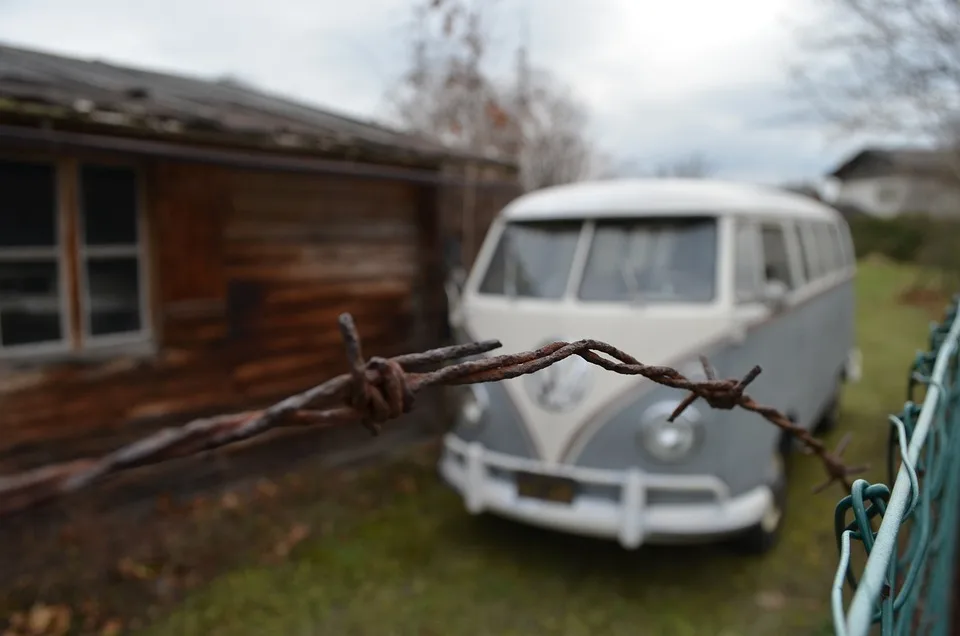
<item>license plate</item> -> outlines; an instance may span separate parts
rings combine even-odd
[[[518,473],[516,477],[517,488],[519,496],[566,504],[572,503],[576,489],[576,482],[568,478],[526,473]]]

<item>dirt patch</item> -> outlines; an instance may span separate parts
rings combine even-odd
[[[920,308],[926,311],[934,319],[942,319],[945,307],[949,304],[951,299],[949,294],[942,290],[918,286],[910,286],[903,291],[896,299],[900,304]]]

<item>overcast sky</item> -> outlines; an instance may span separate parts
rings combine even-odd
[[[866,141],[836,137],[824,126],[791,118],[798,105],[786,96],[786,64],[794,45],[794,22],[811,19],[810,0],[499,0],[492,31],[505,52],[513,49],[526,23],[532,63],[547,68],[568,84],[591,109],[592,127],[601,146],[616,157],[647,169],[694,152],[704,153],[717,167],[719,177],[768,182],[818,178]],[[271,90],[360,117],[382,117],[385,112],[384,91],[403,70],[410,31],[410,0],[166,0],[159,2],[120,0],[0,0],[0,42],[167,71],[215,76],[230,73]]]

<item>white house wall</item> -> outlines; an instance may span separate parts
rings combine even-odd
[[[902,175],[851,179],[842,183],[838,189],[836,203],[854,206],[877,217],[889,218],[905,213],[924,213],[937,218],[960,218],[960,184],[953,186],[937,179]]]
[[[887,218],[898,215],[909,197],[912,183],[909,177],[893,175],[887,176],[851,179],[842,183],[839,188],[837,195],[836,203],[846,205],[854,206],[876,216]],[[882,198],[885,190],[888,195],[886,199]]]

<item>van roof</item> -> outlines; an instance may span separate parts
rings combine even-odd
[[[835,221],[843,218],[836,210],[810,198],[773,187],[717,180],[684,178],[635,178],[573,183],[545,188],[522,195],[507,205],[500,214],[508,220],[534,220],[591,218],[608,216],[681,215],[700,213],[715,214],[788,212],[794,216]]]

